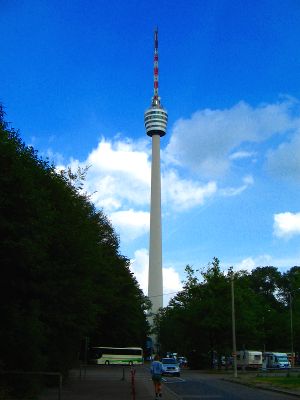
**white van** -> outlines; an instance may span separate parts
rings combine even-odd
[[[291,368],[291,364],[288,359],[287,353],[271,352],[265,352],[263,355],[263,362],[262,369],[287,369]]]
[[[238,368],[242,368],[249,369],[249,368],[254,369],[258,369],[262,367],[262,351],[244,350],[242,351],[238,351],[237,354],[237,366]]]

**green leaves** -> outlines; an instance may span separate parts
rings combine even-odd
[[[231,276],[234,276],[236,331],[238,349],[274,350],[290,351],[290,318],[289,289],[293,288],[294,316],[294,336],[296,344],[296,351],[300,349],[300,343],[298,339],[300,332],[300,315],[297,311],[296,305],[300,305],[300,278],[299,267],[294,267],[283,275],[273,266],[255,268],[251,273],[245,271],[233,272],[232,266],[227,272],[221,270],[218,258],[214,258],[205,269],[195,270],[188,265],[186,269],[186,279],[183,290],[170,301],[169,306],[162,310],[157,321],[156,331],[159,332],[162,348],[167,351],[176,351],[185,355],[189,355],[203,366],[210,362],[207,354],[230,355],[232,351],[231,281]]]
[[[0,310],[2,323],[0,330],[0,349],[1,359],[6,369],[44,370],[45,369],[66,372],[77,360],[82,338],[88,335],[91,345],[143,345],[148,327],[145,314],[145,298],[129,269],[127,259],[119,254],[119,239],[106,215],[101,211],[97,211],[82,190],[87,168],[78,170],[74,173],[70,170],[58,173],[53,166],[39,158],[37,152],[23,143],[18,133],[8,127],[3,120],[3,110],[0,105],[0,232],[2,239],[0,243]]]

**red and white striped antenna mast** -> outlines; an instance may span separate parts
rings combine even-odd
[[[148,136],[152,136],[156,134],[163,136],[166,134],[166,129],[167,125],[168,117],[167,111],[163,109],[163,107],[160,102],[160,98],[158,93],[158,89],[159,83],[158,84],[159,77],[158,58],[158,28],[156,27],[154,31],[154,67],[153,71],[154,83],[154,94],[152,98],[151,106],[145,113],[144,121],[145,121],[146,132]]]
[[[154,94],[153,99],[152,101],[153,105],[159,105],[160,100],[158,94],[158,79],[159,75],[158,64],[158,29],[157,26],[154,32]]]

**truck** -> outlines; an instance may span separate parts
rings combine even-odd
[[[258,369],[262,367],[262,351],[248,350],[237,351],[237,366],[238,368],[251,369]]]
[[[289,369],[291,368],[291,364],[288,359],[287,353],[277,352],[267,352],[263,353],[263,358],[262,369],[266,370],[267,369]]]

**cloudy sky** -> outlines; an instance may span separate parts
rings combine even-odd
[[[151,143],[151,139],[146,136],[143,122],[144,112],[150,104],[153,90],[153,29],[159,26],[159,47],[160,95],[169,115],[168,134],[161,140],[164,294],[180,291],[186,265],[190,264],[196,269],[204,267],[215,257],[219,257],[222,268],[251,269],[257,266],[273,265],[284,271],[300,262],[300,2],[296,0],[244,0],[179,0],[173,1],[69,0],[2,0],[0,16],[0,100],[13,127],[19,130],[23,140],[59,166],[89,166],[86,188],[97,208],[105,210],[120,237],[121,252],[132,260],[132,268],[143,290],[147,293]],[[165,305],[171,295],[165,295]]]

